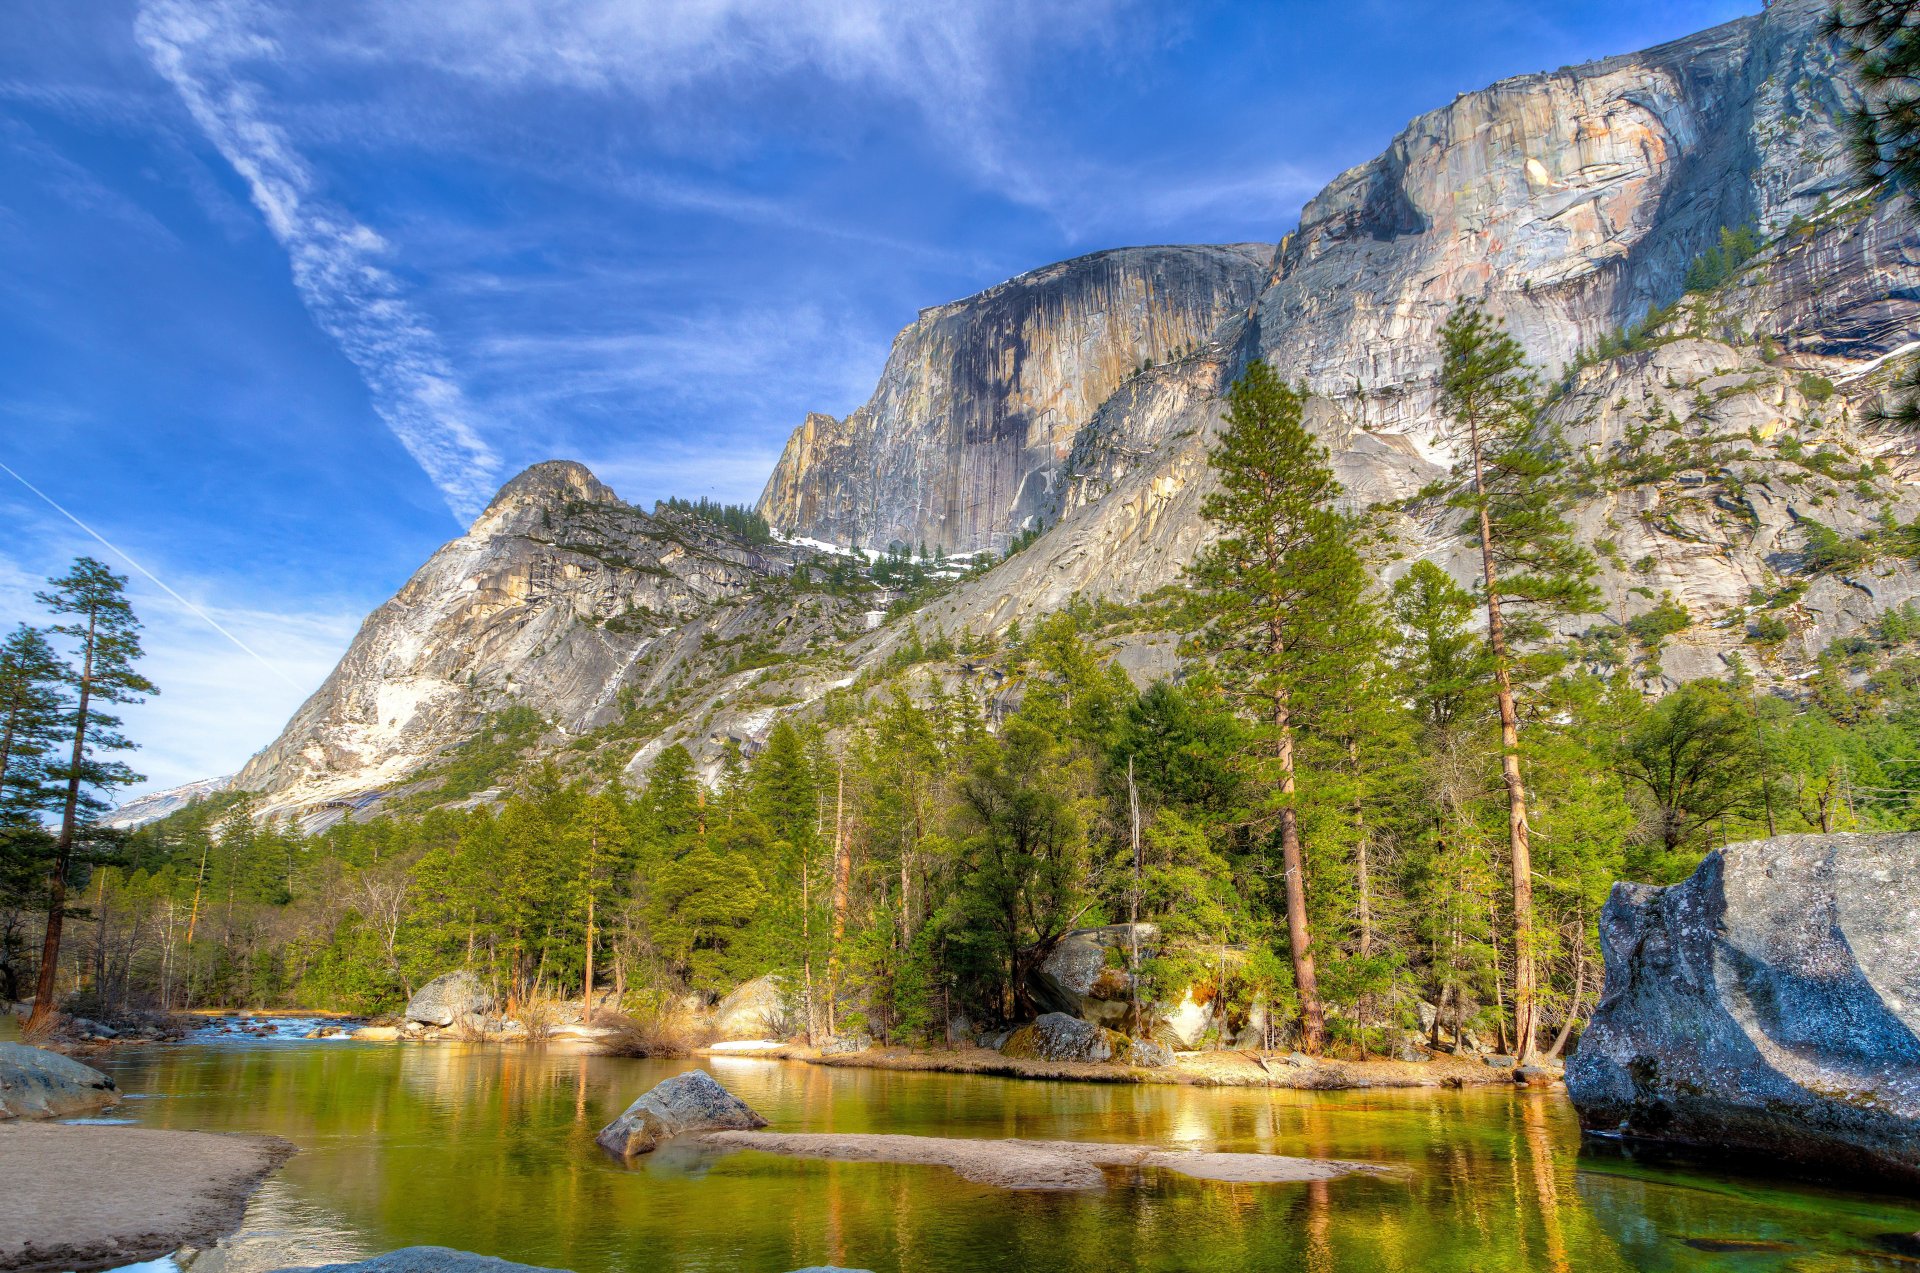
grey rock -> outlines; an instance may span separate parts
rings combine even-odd
[[[1145,923],[1136,925],[1120,924],[1072,930],[1065,934],[1028,978],[1028,988],[1038,1008],[1104,1022],[1120,1020],[1126,1012],[1132,984],[1126,970],[1109,965],[1109,952],[1129,952],[1136,935],[1143,957],[1152,953],[1158,942],[1159,931],[1156,925]]]
[[[1172,1050],[1166,1046],[1152,1040],[1136,1039],[1132,1042],[1129,1060],[1132,1065],[1143,1068],[1165,1068],[1174,1065],[1176,1059]]]
[[[751,1130],[767,1126],[766,1120],[726,1090],[705,1070],[692,1070],[665,1080],[633,1102],[621,1116],[600,1131],[596,1141],[612,1153],[625,1157],[650,1152],[662,1141],[687,1133],[712,1130]]]
[[[1550,1086],[1557,1078],[1551,1070],[1538,1066],[1521,1066],[1514,1069],[1512,1078],[1517,1086],[1542,1087]]]
[[[820,1044],[819,1051],[824,1056],[847,1055],[862,1052],[871,1048],[873,1044],[872,1037],[863,1031],[854,1034],[831,1036]]]
[[[54,1118],[90,1113],[115,1103],[121,1098],[111,1077],[61,1054],[21,1044],[0,1041],[0,1120],[19,1118]]]
[[[722,999],[714,1009],[712,1023],[716,1038],[722,1041],[757,1040],[765,1039],[784,1040],[796,1033],[797,1027],[787,980],[778,974],[767,974],[744,983]]]
[[[1394,1039],[1390,1053],[1393,1060],[1404,1062],[1429,1062],[1433,1056],[1426,1045],[1426,1035],[1414,1032],[1402,1032]]]
[[[437,977],[416,991],[407,1004],[404,1017],[410,1022],[445,1028],[464,1018],[484,1015],[494,1006],[491,994],[478,976],[468,970],[456,970]]]
[[[1127,1058],[1133,1044],[1127,1037],[1087,1021],[1060,1013],[1047,1013],[1013,1032],[998,1049],[1008,1057],[1032,1060],[1101,1063]]]
[[[1600,929],[1606,968],[1604,995],[1565,1073],[1582,1125],[1592,1131],[1702,1146],[1812,1170],[1871,1174],[1882,1181],[1920,1182],[1920,858],[1920,833],[1865,835],[1795,835],[1738,845],[1708,855],[1690,879],[1668,888],[1618,884],[1601,914]]]
[[[1516,1065],[1517,1059],[1511,1055],[1493,1054],[1482,1056],[1483,1062],[1488,1066],[1494,1068],[1511,1068]]]

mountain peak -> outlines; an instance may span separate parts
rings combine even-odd
[[[619,503],[618,497],[584,465],[571,460],[551,460],[532,465],[501,487],[475,525],[475,529],[518,510],[531,507],[556,508],[569,502]]]

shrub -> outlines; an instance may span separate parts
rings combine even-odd
[[[1822,376],[1809,373],[1801,377],[1798,383],[1798,390],[1802,396],[1814,403],[1823,403],[1830,399],[1836,391],[1832,381]]]

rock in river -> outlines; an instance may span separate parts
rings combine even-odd
[[[120,1099],[113,1080],[101,1072],[61,1054],[16,1043],[0,1042],[0,1120],[19,1118],[55,1118],[90,1113],[113,1104]]]
[[[1709,855],[1690,879],[1670,887],[1616,884],[1599,922],[1607,972],[1604,997],[1566,1072],[1568,1091],[1588,1130],[1750,1153],[1767,1161],[1920,1183],[1920,849],[1920,833],[1863,835],[1796,835],[1739,845]]]
[[[409,1001],[406,1010],[406,1020],[446,1028],[463,1017],[485,1014],[492,1006],[492,997],[483,982],[471,971],[457,970],[436,978],[417,991]]]
[[[666,1139],[686,1133],[715,1130],[752,1130],[767,1126],[767,1121],[722,1087],[705,1070],[694,1070],[666,1079],[636,1100],[622,1115],[598,1134],[596,1141],[612,1153],[625,1157],[650,1152]]]

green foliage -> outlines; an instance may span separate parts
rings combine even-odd
[[[1835,529],[1800,513],[1797,519],[1805,535],[1804,564],[1809,574],[1845,573],[1858,569],[1872,560],[1874,549],[1871,540],[1843,535]]]
[[[1625,625],[1627,631],[1649,649],[1658,650],[1666,637],[1685,630],[1693,621],[1686,607],[1673,598],[1670,592],[1663,592],[1659,602],[1651,609],[1628,620]]]
[[[1704,293],[1711,292],[1736,275],[1742,266],[1760,250],[1760,242],[1755,229],[1749,225],[1735,228],[1721,227],[1717,244],[1693,258],[1685,277],[1685,290],[1690,293]]]
[[[749,545],[769,544],[773,539],[770,525],[757,511],[747,506],[717,502],[704,497],[691,501],[677,497],[670,497],[660,505],[667,509],[696,517],[726,530]]]

